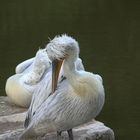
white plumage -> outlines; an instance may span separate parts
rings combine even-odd
[[[67,79],[58,84],[57,89],[54,93],[49,96],[40,106],[36,111],[27,129],[26,129],[21,137],[22,138],[26,136],[33,135],[39,131],[35,131],[40,128],[45,128],[41,130],[47,133],[54,131],[59,131],[59,132],[71,129],[76,126],[80,125],[89,121],[97,116],[101,110],[103,106],[104,102],[104,89],[102,81],[102,78],[98,75],[88,72],[81,70],[77,70],[75,66],[75,62],[79,55],[79,47],[77,41],[74,39],[66,35],[61,35],[63,36],[58,36],[53,39],[47,46],[47,52],[49,57],[52,61],[56,59],[59,60],[64,58],[63,68],[64,74],[64,75]]]
[[[36,54],[36,56],[19,64],[16,68],[16,74],[12,76],[7,79],[5,88],[7,96],[11,99],[11,101],[17,105],[24,107],[29,107],[31,101],[32,95],[42,84],[42,82],[46,80],[45,77],[46,73],[47,73],[49,68],[50,68],[51,63],[50,59],[49,59],[45,49],[40,49]]]
[[[45,76],[44,80],[40,81],[41,82],[39,87],[38,85],[38,89],[37,87],[36,90],[33,95],[32,98],[30,106],[27,112],[25,123],[25,127],[27,127],[29,124],[31,120],[32,122],[32,118],[36,112],[36,111],[48,97],[52,92],[52,68],[50,67],[45,75]],[[75,61],[76,69],[79,70],[84,70],[84,67],[80,58],[77,58],[76,63]],[[60,75],[58,81],[58,83],[63,82],[61,81],[66,80],[64,74],[63,69],[60,70]]]

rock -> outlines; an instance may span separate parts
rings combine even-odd
[[[15,130],[19,128],[23,128],[23,123],[25,119],[26,113],[27,112],[23,113],[14,114],[6,116],[1,116],[0,119],[0,134],[1,134],[10,130]]]
[[[22,108],[17,106],[10,102],[9,98],[6,96],[0,96],[0,116],[5,116],[17,113],[25,112],[27,109],[26,108]]]
[[[23,125],[26,114],[26,109],[14,106],[12,103],[12,106],[9,102],[7,97],[0,97],[0,140],[18,140],[19,134],[20,136],[24,129]],[[86,124],[85,124],[73,129],[74,139],[75,140],[114,140],[114,134],[113,130],[106,126],[102,123],[94,120],[90,122]],[[56,140],[57,138],[57,137],[56,133],[50,133],[52,134],[47,134],[44,136],[39,136],[34,139],[38,140]],[[62,140],[68,140],[68,136],[66,132],[63,132],[62,135]],[[40,129],[39,131],[41,131]]]

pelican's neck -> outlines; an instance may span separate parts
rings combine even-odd
[[[75,56],[71,55],[73,56],[69,55],[64,61],[63,70],[64,70],[64,74],[67,78],[68,80],[73,81],[73,80],[78,73],[78,71],[77,71],[75,66],[75,62],[77,58],[76,54]]]

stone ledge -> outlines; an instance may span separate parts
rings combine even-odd
[[[12,103],[10,101],[8,97],[6,96],[0,96],[0,116],[5,116],[17,113],[25,112],[27,109],[25,108],[18,107]]]
[[[26,112],[25,112],[27,109],[17,107],[13,105],[10,105],[9,101],[8,101],[7,97],[0,97],[0,106],[2,103],[2,106],[0,108],[0,140],[18,140],[19,135],[21,134],[24,129],[23,127],[23,123],[26,115]],[[86,124],[85,124],[73,129],[74,139],[75,140],[114,140],[114,134],[113,130],[106,126],[102,123],[94,120],[90,122]],[[48,134],[42,137],[38,137],[34,139],[38,140],[57,140],[56,133],[50,133],[52,134]],[[62,133],[62,140],[68,140],[68,136],[66,132]]]

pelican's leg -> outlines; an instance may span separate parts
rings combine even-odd
[[[69,140],[74,140],[73,137],[72,129],[68,129],[70,130],[67,130],[69,136]]]
[[[57,131],[57,139],[60,140],[61,140],[61,136],[62,132],[61,131]]]

